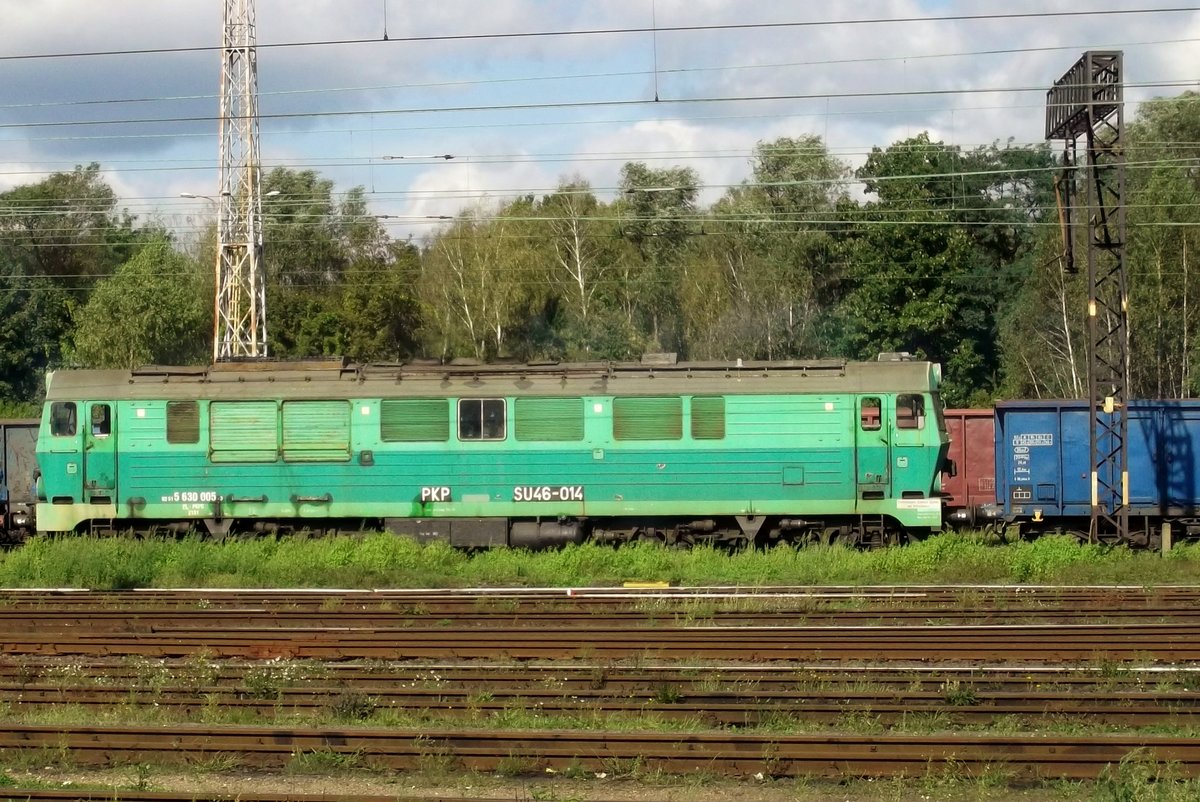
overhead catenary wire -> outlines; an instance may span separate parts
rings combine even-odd
[[[1200,42],[1196,37],[1107,44],[1065,45],[1022,47],[939,53],[843,58],[701,67],[665,67],[654,70],[637,70],[541,76],[517,76],[486,79],[380,84],[364,86],[322,87],[266,91],[259,91],[260,98],[321,94],[465,87],[537,82],[644,77],[654,75],[687,74],[747,70],[779,69],[794,67],[833,66],[851,64],[896,62],[1065,51],[1084,49],[1110,49],[1171,44],[1190,44]],[[32,109],[150,103],[218,99],[214,93],[122,98],[99,98],[0,104],[0,109]]]
[[[864,18],[770,22],[727,23],[700,25],[657,26],[652,27],[636,26],[574,30],[542,30],[532,31],[394,36],[385,39],[367,38],[261,43],[256,44],[258,50],[308,47],[429,42],[473,41],[529,38],[574,37],[660,33],[707,32],[742,30],[759,30],[842,26],[883,25],[940,22],[959,22],[1111,16],[1127,16],[1147,14],[1186,13],[1200,10],[1200,6],[1168,7],[1135,9],[1094,9],[1070,11],[1049,11]],[[220,51],[220,46],[193,46],[45,53],[11,54],[0,56],[0,61],[9,61],[206,52]]]
[[[400,115],[493,112],[595,109],[668,104],[713,104],[894,97],[948,96],[991,94],[1045,93],[1045,86],[1023,86],[1019,87],[987,87],[845,92],[794,93],[763,95],[656,98],[625,98],[601,100],[561,101],[533,101],[521,103],[313,111],[260,113],[259,120],[313,119],[378,115]],[[145,118],[133,118],[15,122],[0,122],[0,129],[58,128],[80,126],[104,126],[212,122],[221,120],[218,115],[191,115]],[[1125,82],[1125,88],[1178,88],[1198,85],[1196,80],[1164,80],[1138,83]]]
[[[988,170],[911,173],[857,177],[817,178],[788,181],[763,182],[747,181],[732,183],[698,183],[695,189],[774,188],[821,185],[832,186],[870,182],[915,181],[942,179],[1031,176],[1038,174],[1054,174],[1061,171],[1061,165],[1052,165],[1024,168],[999,168]],[[608,195],[623,191],[621,186],[590,186],[585,189],[563,191],[562,186],[533,188],[491,188],[484,194],[460,190],[401,190],[363,194],[378,198],[399,197],[434,198],[460,200],[474,198],[522,197],[526,195],[583,194]],[[1150,169],[1167,166],[1193,167],[1200,164],[1200,155],[1169,159],[1163,158],[1126,161],[1126,167],[1133,170]],[[81,196],[55,199],[58,203],[81,202],[100,202],[100,210],[113,208],[115,204],[104,198]],[[37,210],[37,206],[24,206],[10,202],[6,204],[0,201],[0,219],[7,215],[19,215],[22,209]],[[79,209],[63,209],[59,207],[44,207],[55,214],[78,213]],[[179,201],[178,196],[148,196],[137,200],[164,200]],[[292,196],[282,194],[275,203],[286,203]],[[294,196],[301,200],[313,200],[311,195]],[[344,198],[348,192],[337,193]]]

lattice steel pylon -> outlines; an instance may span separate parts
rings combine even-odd
[[[1082,182],[1086,187],[1088,286],[1088,382],[1093,421],[1090,437],[1091,473],[1091,519],[1089,536],[1093,540],[1129,540],[1128,455],[1129,343],[1127,275],[1125,259],[1126,229],[1123,81],[1122,51],[1087,51],[1047,92],[1046,139],[1066,141],[1064,161],[1068,167],[1076,163],[1075,144],[1080,135],[1086,138],[1086,177]]]
[[[218,240],[214,328],[214,361],[267,356],[265,288],[261,270],[262,239],[256,44],[254,0],[224,0],[220,102],[220,144]]]

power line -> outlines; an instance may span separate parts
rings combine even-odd
[[[754,70],[869,63],[879,63],[1046,52],[1071,51],[1083,49],[1119,49],[1132,47],[1200,42],[1198,38],[1185,38],[1122,43],[1023,47],[942,53],[826,59],[758,64],[741,64],[704,67],[661,68],[657,70],[640,70],[543,76],[519,76],[489,79],[393,84],[347,87],[330,87],[260,92],[260,97],[282,97],[300,95],[483,86],[520,83],[641,77],[659,75]],[[0,104],[0,109],[32,109],[150,103],[217,99],[212,93],[128,98],[111,98],[8,104]]]
[[[1078,11],[1052,11],[924,16],[863,18],[779,22],[608,28],[560,31],[538,31],[400,36],[392,36],[385,40],[372,38],[368,39],[315,40],[257,44],[258,49],[430,42],[479,41],[530,38],[574,37],[655,33],[708,32],[742,30],[757,30],[942,22],[962,22],[1134,15],[1195,12],[1199,6],[1135,9],[1098,9]],[[220,46],[187,46],[180,47],[1,55],[0,61],[7,61],[208,52],[220,51]]]
[[[580,101],[535,102],[470,106],[425,107],[377,109],[338,110],[314,112],[281,112],[258,115],[262,120],[305,119],[355,116],[524,111],[541,110],[607,108],[650,105],[795,101],[801,100],[852,99],[890,97],[952,96],[987,94],[1017,94],[1027,92],[1045,93],[1045,86],[999,87],[806,93],[753,96],[722,96],[683,98],[623,99]],[[62,127],[130,125],[219,121],[220,117],[212,115],[172,117],[0,123],[0,129],[58,128]],[[1196,84],[1195,80],[1126,83],[1124,88],[1170,88],[1189,87]]]

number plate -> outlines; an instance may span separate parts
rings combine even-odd
[[[543,485],[539,486],[515,486],[513,492],[513,502],[584,501],[584,489],[582,485],[566,485],[560,486]]]

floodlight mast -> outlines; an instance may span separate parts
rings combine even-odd
[[[1082,183],[1086,188],[1086,231],[1088,282],[1088,379],[1092,424],[1090,428],[1091,486],[1091,515],[1089,536],[1092,541],[1129,541],[1128,410],[1130,384],[1128,302],[1128,281],[1125,256],[1126,234],[1123,56],[1122,51],[1088,51],[1047,91],[1046,140],[1064,140],[1064,169],[1074,169],[1077,138],[1086,137],[1086,174],[1079,183],[1068,179],[1068,186]],[[1071,219],[1068,199],[1064,249],[1070,254]]]
[[[218,249],[215,274],[216,286],[214,317],[214,361],[267,357],[267,338],[265,288],[262,273],[261,188],[257,94],[257,68],[254,0],[224,0],[220,102],[220,153],[218,207]]]

